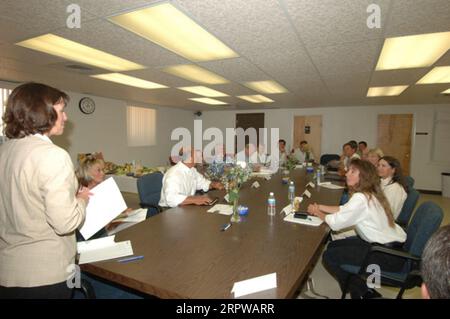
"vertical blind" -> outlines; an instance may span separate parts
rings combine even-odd
[[[127,106],[127,138],[128,146],[150,146],[155,145],[156,138],[155,136],[156,110],[152,109],[132,106]]]
[[[3,121],[3,116],[6,106],[6,102],[8,97],[12,91],[13,90],[2,88],[0,88],[0,143],[3,142],[3,128],[4,130]]]
[[[450,150],[447,145],[450,145],[450,111],[440,111],[435,113],[434,127],[433,142],[433,146],[432,157],[433,161],[445,163],[450,163]]]

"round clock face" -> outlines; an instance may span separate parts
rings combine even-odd
[[[90,114],[94,112],[95,108],[95,104],[94,100],[88,97],[87,97],[80,99],[79,106],[81,111],[86,114]]]

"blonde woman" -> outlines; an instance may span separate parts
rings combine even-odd
[[[80,160],[79,166],[76,171],[76,175],[78,179],[80,185],[91,189],[99,184],[104,181],[105,175],[104,170],[105,164],[103,160],[95,157],[96,156],[87,156]]]
[[[350,227],[354,227],[358,236],[331,242],[324,253],[323,260],[326,267],[337,279],[342,289],[348,277],[348,273],[342,270],[340,266],[345,264],[356,265],[361,264],[372,243],[376,243],[389,245],[395,243],[403,243],[406,239],[406,235],[400,226],[395,224],[390,206],[380,187],[380,181],[376,169],[371,163],[359,159],[351,160],[346,176],[347,184],[349,188],[350,200],[343,206],[327,206],[314,203],[308,206],[308,213],[318,217],[326,222],[332,230],[337,231]],[[349,290],[353,298],[367,298],[379,296],[374,290],[369,289],[364,281],[357,279],[350,283]],[[402,260],[383,259],[379,255],[377,259],[371,260],[371,263],[378,264],[384,271],[397,270],[402,267]]]
[[[376,168],[378,165],[379,160],[384,156],[384,155],[383,151],[379,148],[373,148],[375,149],[371,149],[368,151],[366,160],[373,164]]]

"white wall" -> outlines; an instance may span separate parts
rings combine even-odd
[[[375,145],[377,138],[377,114],[399,114],[412,113],[414,117],[414,123],[412,139],[411,174],[416,180],[415,187],[419,189],[441,191],[441,172],[450,172],[450,160],[446,163],[434,163],[431,158],[434,117],[436,111],[450,110],[450,105],[414,105],[412,106],[373,106],[351,107],[341,107],[298,109],[289,109],[254,111],[256,113],[265,113],[265,127],[270,128],[279,128],[280,137],[287,141],[288,147],[292,146],[294,115],[322,115],[322,153],[333,153],[340,154],[342,145],[349,140],[365,140],[371,148]],[[203,113],[203,129],[210,127],[217,127],[224,131],[226,127],[233,128],[235,124],[235,113],[251,113],[252,111],[210,111]],[[428,135],[415,135],[416,132],[428,132]],[[450,145],[441,145],[449,149]]]
[[[193,112],[185,110],[132,103],[135,106],[156,108],[156,145],[141,147],[129,147],[127,143],[126,102],[120,100],[91,96],[96,103],[95,112],[89,115],[83,114],[78,107],[79,100],[86,95],[68,92],[71,99],[66,109],[66,113],[69,119],[63,136],[52,138],[54,142],[67,150],[75,163],[77,153],[84,153],[102,151],[104,156],[105,160],[120,164],[134,160],[140,160],[143,165],[150,166],[159,166],[167,164],[171,148],[175,143],[170,140],[172,129],[179,127],[184,127],[193,130]]]

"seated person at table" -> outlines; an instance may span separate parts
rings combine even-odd
[[[96,156],[88,156],[81,160],[78,167],[76,171],[76,175],[78,179],[80,185],[91,189],[99,184],[104,181],[105,176],[104,169],[105,164],[103,160],[95,157]]]
[[[349,275],[340,266],[345,264],[354,265],[361,264],[372,243],[385,244],[403,243],[406,239],[406,234],[400,226],[396,225],[388,202],[381,189],[378,175],[374,166],[366,161],[356,159],[351,161],[346,177],[347,182],[350,192],[350,199],[344,206],[327,206],[315,203],[308,206],[308,213],[318,217],[326,222],[332,230],[339,230],[354,226],[358,236],[330,242],[323,256],[323,261],[326,267],[337,279],[342,290]],[[354,276],[348,287],[352,298],[367,298],[379,296],[376,291],[368,289],[366,282]],[[375,255],[370,263],[379,265],[383,271],[397,271],[402,269],[404,261],[400,259],[388,259]]]
[[[195,169],[196,153],[193,148],[186,148],[180,152],[182,156],[183,160],[179,162],[168,170],[163,177],[163,183],[161,193],[161,197],[159,205],[163,207],[175,207],[181,205],[209,205],[212,201],[212,199],[206,195],[195,195],[196,191],[201,190],[205,192],[211,189],[223,189],[223,185],[218,182],[213,182],[207,179],[203,176]]]
[[[368,153],[369,149],[368,150],[367,143],[364,141],[360,141],[358,144],[358,150],[357,152],[361,159],[366,160],[367,158]]]
[[[245,145],[245,149],[237,154],[236,157],[236,161],[239,162],[244,162],[250,164],[251,164],[251,166],[254,171],[259,171],[261,167],[261,165],[259,162],[259,154],[257,149],[255,145],[251,143]]]
[[[279,145],[279,154],[278,165],[280,166],[284,166],[286,162],[288,157],[288,153],[286,149],[286,142],[284,139],[280,139],[278,143]]]
[[[421,292],[424,299],[450,299],[450,225],[442,227],[435,233],[432,236],[427,243],[422,254],[421,273],[423,280]]]
[[[378,163],[377,171],[381,179],[381,188],[390,205],[394,218],[397,219],[405,201],[407,197],[407,188],[404,182],[404,178],[402,172],[401,166],[399,162],[396,158],[389,156],[383,156]]]
[[[339,171],[341,175],[345,175],[349,167],[351,160],[356,159],[360,159],[359,155],[356,153],[357,149],[357,144],[355,141],[351,141],[343,145],[343,153],[341,156],[341,161]]]
[[[384,155],[383,151],[379,148],[375,148],[369,150],[365,159],[363,160],[366,160],[373,164],[376,168],[378,165],[379,160],[384,156]]]
[[[258,163],[263,166],[268,166],[270,162],[270,157],[267,152],[266,147],[264,144],[259,144],[258,147]]]
[[[292,153],[295,158],[301,163],[312,161],[313,163],[314,159],[314,156],[307,141],[304,140],[300,142],[300,147],[298,148],[293,149],[291,153]]]

